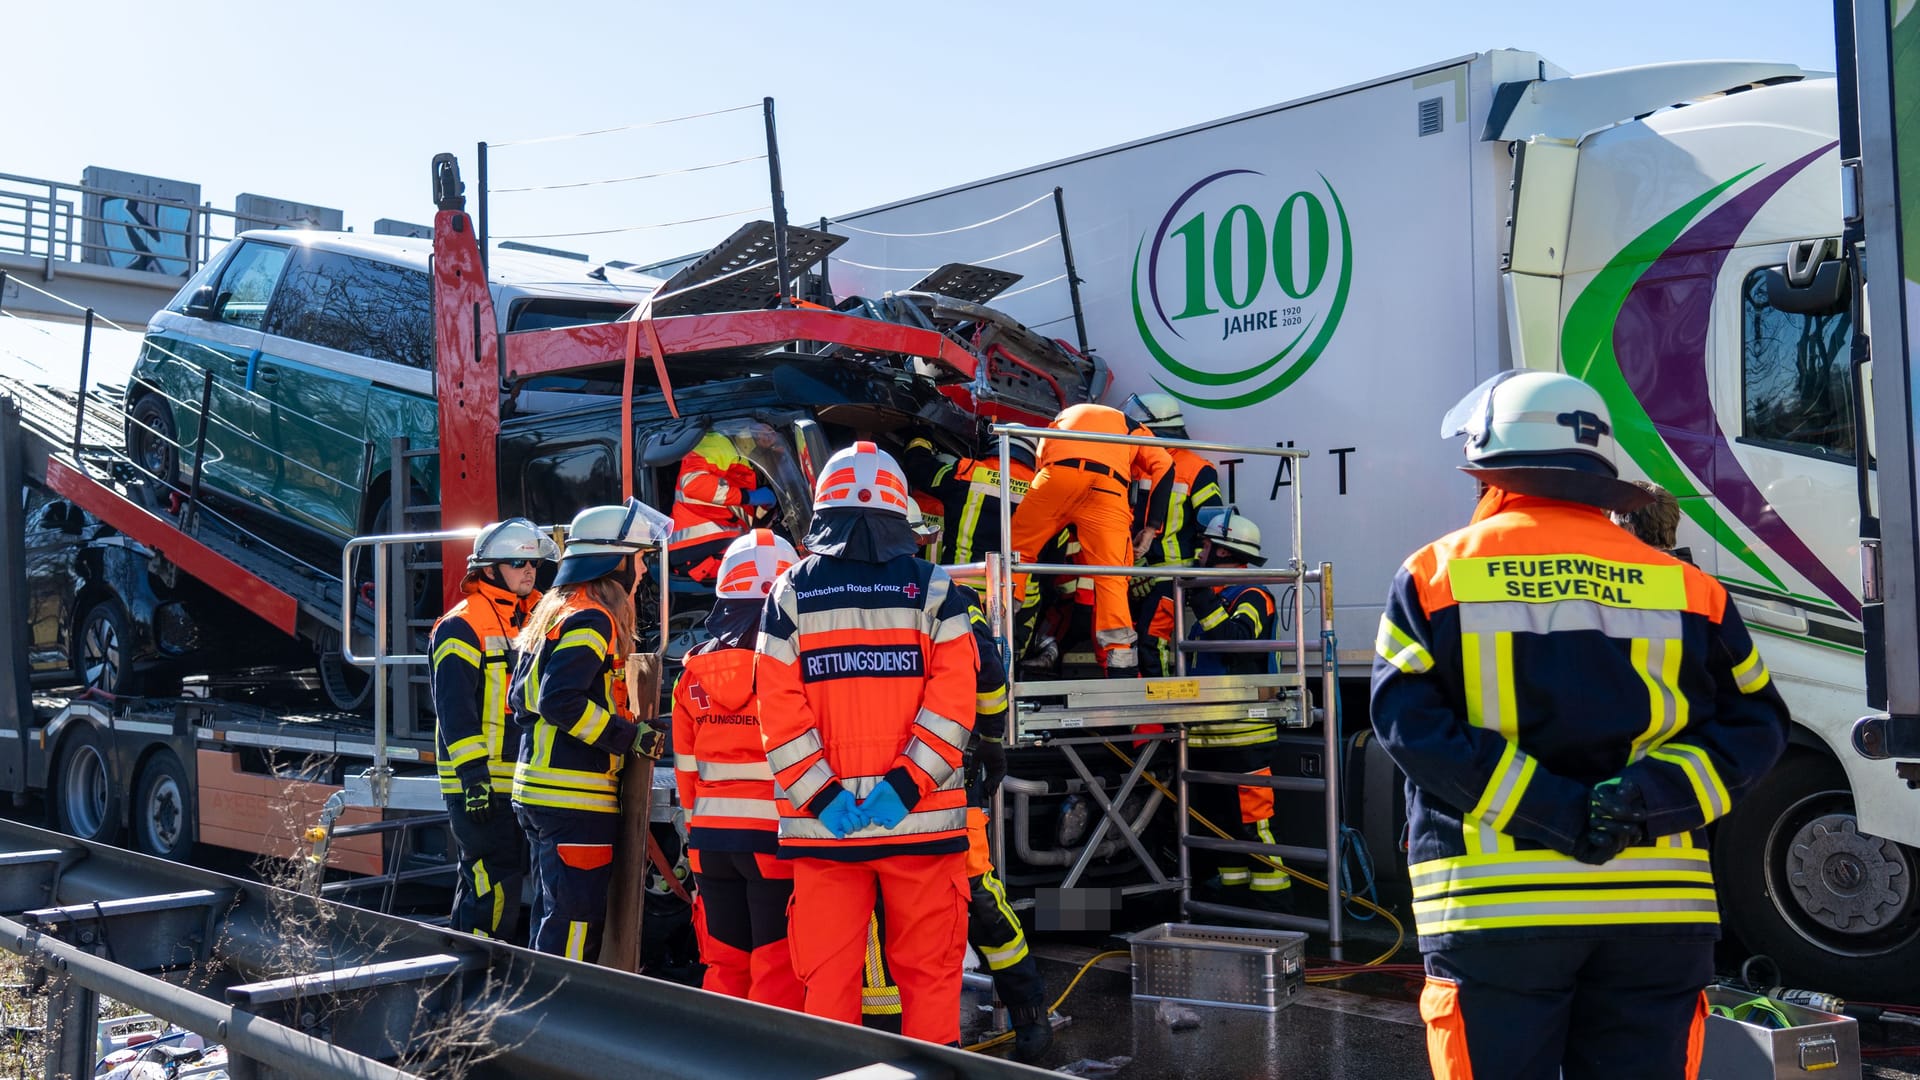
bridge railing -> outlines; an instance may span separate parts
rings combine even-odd
[[[44,260],[50,276],[58,263],[84,263],[157,273],[184,278],[196,272],[248,228],[305,227],[312,223],[301,220],[282,220],[149,195],[47,179],[0,173],[0,253]]]

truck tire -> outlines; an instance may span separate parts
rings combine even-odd
[[[57,829],[85,840],[112,843],[118,839],[121,820],[120,799],[110,765],[110,757],[105,739],[96,729],[82,723],[62,740],[50,801]]]
[[[131,839],[135,849],[149,855],[174,861],[188,861],[194,846],[197,822],[193,791],[184,767],[172,750],[161,748],[151,755],[140,771],[131,808]]]
[[[1784,983],[1862,999],[1893,1000],[1912,991],[1915,970],[1920,969],[1920,858],[1913,849],[1857,831],[1852,794],[1841,766],[1824,752],[1794,747],[1718,827],[1714,851],[1715,873],[1723,912],[1731,929],[1751,952],[1773,958]]]

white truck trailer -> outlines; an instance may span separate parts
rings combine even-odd
[[[1568,370],[1605,395],[1632,472],[1668,487],[1684,508],[1680,544],[1724,582],[1762,645],[1796,722],[1792,753],[1720,829],[1716,844],[1727,922],[1749,948],[1775,957],[1790,979],[1866,996],[1909,985],[1920,951],[1920,799],[1888,763],[1851,753],[1850,728],[1868,710],[1861,611],[1851,296],[1837,241],[1842,232],[1835,79],[1783,64],[1683,62],[1572,77],[1531,52],[1478,54],[839,217],[831,227],[852,237],[832,266],[834,291],[880,295],[957,251],[1042,284],[995,300],[1022,321],[1072,337],[1049,192],[1061,188],[1089,341],[1115,374],[1110,403],[1135,390],[1163,390],[1183,400],[1195,439],[1268,440],[1313,452],[1301,469],[1284,459],[1219,462],[1228,499],[1279,536],[1290,530],[1288,484],[1303,483],[1308,554],[1339,566],[1339,656],[1357,683],[1370,660],[1380,601],[1402,557],[1466,520],[1475,490],[1437,434],[1440,414],[1480,380],[1507,366]]]

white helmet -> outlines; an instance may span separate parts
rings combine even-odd
[[[1038,441],[1032,436],[1021,434],[1009,435],[1009,457],[1013,462],[1025,465],[1028,469],[1037,469]]]
[[[1462,467],[1489,485],[1518,493],[1574,501],[1607,509],[1629,511],[1645,504],[1651,497],[1647,491],[1618,478],[1618,450],[1606,404],[1597,390],[1573,376],[1552,372],[1508,370],[1482,383],[1446,413],[1441,430],[1443,439],[1465,435],[1467,465]]]
[[[467,562],[469,573],[499,563],[550,561],[558,557],[559,549],[553,539],[525,518],[515,517],[487,526],[477,536]]]
[[[1201,531],[1200,536],[1203,541],[1231,550],[1245,557],[1254,565],[1264,565],[1261,531],[1256,523],[1232,508],[1222,507],[1209,507],[1200,514]]]
[[[631,496],[625,503],[592,507],[581,511],[572,522],[555,584],[562,585],[592,580],[612,572],[636,552],[663,543],[672,531],[671,519]]]
[[[871,442],[862,440],[833,454],[821,470],[815,486],[813,507],[815,511],[842,508],[884,511],[904,517],[911,502],[908,485],[903,471],[894,458]]]
[[[1125,404],[1124,412],[1129,420],[1147,428],[1155,434],[1171,434],[1183,438],[1186,428],[1183,411],[1180,402],[1169,394],[1154,392],[1144,394],[1138,393],[1130,395]]]
[[[721,599],[761,600],[770,592],[775,579],[800,559],[791,544],[768,529],[757,528],[735,539],[724,552],[716,578],[716,596]]]
[[[918,542],[923,547],[938,541],[942,531],[942,524],[938,521],[929,522],[917,499],[909,498],[906,516],[908,525],[915,535]]]

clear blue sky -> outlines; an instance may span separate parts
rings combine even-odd
[[[13,4],[7,17],[9,105],[0,116],[0,172],[75,181],[89,164],[198,182],[204,199],[227,209],[242,191],[338,207],[361,232],[380,217],[429,222],[428,161],[437,150],[459,153],[472,188],[474,146],[667,118],[777,98],[788,204],[796,221],[843,212],[1485,49],[1531,49],[1575,73],[1685,58],[1753,58],[1833,68],[1831,5],[1818,0],[1617,0],[1606,4],[1510,0],[1325,4],[1033,0],[819,5],[766,2],[527,2],[136,3],[95,0],[84,4]],[[494,197],[494,236],[615,228],[738,211],[766,202],[764,163],[752,162],[656,180]],[[560,184],[680,169],[760,154],[763,137],[757,110],[652,129],[496,150],[493,187]],[[652,259],[709,246],[745,217],[671,229],[537,241],[609,258]]]

